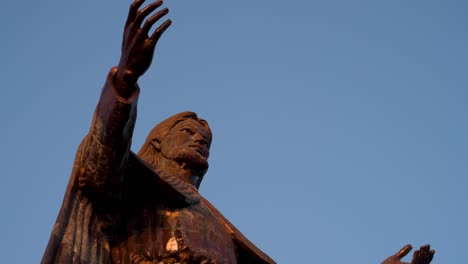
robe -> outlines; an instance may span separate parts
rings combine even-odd
[[[120,97],[113,86],[113,78],[117,69],[113,68],[108,76],[95,111],[90,130],[79,146],[62,205],[41,263],[224,263],[228,264],[241,263],[275,263],[272,259],[254,245],[191,185],[171,175],[150,167],[134,153],[130,149],[133,130],[135,123],[139,88],[127,99]]]

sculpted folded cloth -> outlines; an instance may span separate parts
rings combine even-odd
[[[89,134],[83,140],[77,152],[73,169],[62,207],[41,263],[132,263],[137,260],[154,262],[189,261],[188,263],[272,263],[275,262],[249,241],[206,200],[198,192],[196,187],[167,172],[160,168],[154,168],[130,151],[131,138],[136,116],[136,105],[138,100],[139,88],[127,99],[118,96],[112,83],[117,69],[113,68],[109,74],[96,109]]]

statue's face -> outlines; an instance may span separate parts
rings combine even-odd
[[[186,119],[176,124],[172,129],[169,135],[161,143],[161,150],[165,155],[165,156],[173,159],[181,163],[184,163],[189,166],[194,166],[200,169],[204,169],[208,168],[209,144],[209,132],[200,123],[193,119]]]

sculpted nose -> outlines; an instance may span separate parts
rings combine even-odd
[[[206,146],[208,145],[208,143],[204,138],[203,136],[198,133],[197,133],[192,137],[194,138],[194,142],[201,145]]]

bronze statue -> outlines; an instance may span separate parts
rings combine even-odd
[[[42,263],[218,263],[276,263],[249,241],[205,199],[197,191],[201,181],[208,168],[209,150],[212,136],[208,123],[192,112],[183,112],[171,117],[154,127],[137,156],[130,150],[132,135],[135,122],[139,89],[137,82],[151,64],[156,44],[163,33],[172,23],[167,19],[149,36],[150,28],[169,11],[165,8],[151,14],[163,4],[161,0],[154,2],[139,10],[145,0],[137,0],[131,5],[125,28],[120,62],[109,74],[96,109],[89,133],[83,140],[77,152],[70,180],[58,218],[52,232]]]
[[[183,112],[170,117],[153,128],[138,155],[130,151],[133,129],[135,124],[139,89],[137,82],[150,66],[156,45],[160,37],[171,24],[171,20],[166,20],[149,36],[150,28],[169,12],[167,8],[155,12],[163,3],[159,0],[141,8],[145,0],[135,0],[130,8],[124,31],[121,57],[118,66],[110,70],[95,111],[90,130],[79,146],[62,206],[41,263],[137,263],[154,264],[225,263],[275,263],[272,259],[245,238],[220,212],[198,193],[198,188],[208,168],[208,158],[212,135],[208,123],[192,112]],[[413,264],[425,264],[430,262],[426,255],[432,259],[433,251],[422,247],[420,251],[424,258],[417,256]],[[386,260],[383,264],[396,264],[410,249]]]

